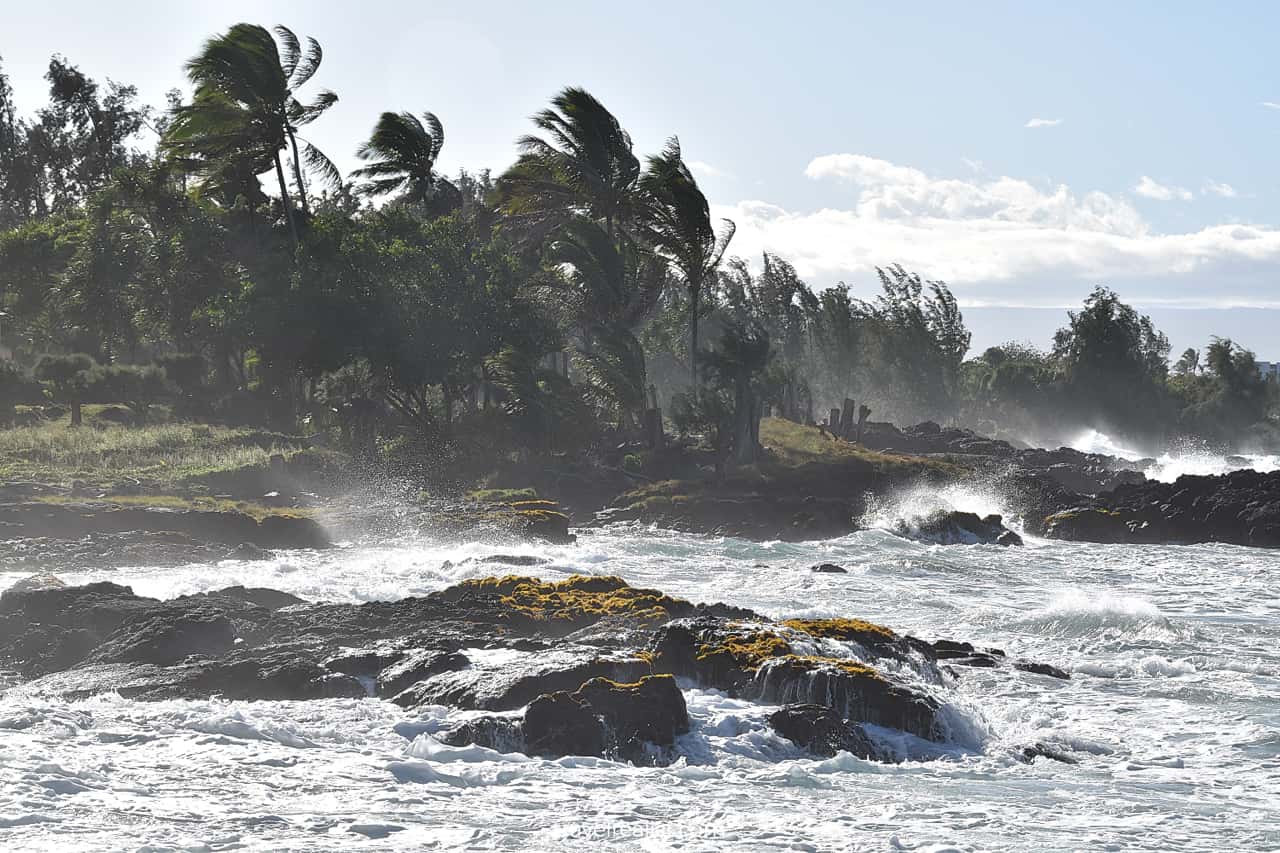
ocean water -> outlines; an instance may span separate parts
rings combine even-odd
[[[1262,472],[1268,472],[1280,469],[1280,454],[1243,454],[1229,458],[1202,447],[1188,445],[1165,450],[1155,458],[1155,464],[1145,471],[1147,478],[1163,482],[1172,482],[1182,475],[1204,476],[1225,474],[1243,467]],[[1132,461],[1145,458],[1141,452],[1124,446],[1105,433],[1092,429],[1084,432],[1071,442],[1071,447],[1082,452],[1108,455]]]
[[[551,563],[527,571],[552,579],[571,573],[608,573],[692,599],[746,605],[774,616],[858,615],[921,637],[964,639],[1063,667],[1073,674],[1068,682],[1006,670],[967,670],[945,694],[953,741],[938,746],[880,730],[874,734],[906,760],[896,764],[808,757],[767,729],[768,709],[707,691],[686,690],[693,730],[679,741],[680,761],[667,768],[638,768],[596,759],[545,760],[440,744],[430,736],[464,714],[437,707],[407,711],[374,699],[308,702],[130,701],[109,694],[71,703],[14,690],[0,697],[0,850],[73,851],[598,850],[693,851],[1280,850],[1280,605],[1275,596],[1280,553],[1229,546],[1147,547],[1029,541],[1025,548],[927,545],[875,530],[812,543],[758,543],[626,526],[584,532],[574,547],[444,544],[421,538],[354,543],[326,552],[292,552],[267,561],[64,573],[66,582],[110,579],[159,598],[239,584],[275,587],[315,600],[367,601],[419,594],[495,570],[466,559],[497,553],[538,553]],[[1079,764],[1017,760],[1021,747],[1042,742],[1076,758]],[[929,500],[918,493],[872,510],[885,520],[916,512]],[[998,500],[959,490],[938,499],[980,511]],[[811,573],[816,562],[839,562],[847,575]],[[0,588],[22,576],[0,573]]]

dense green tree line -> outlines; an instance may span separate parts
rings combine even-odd
[[[767,252],[756,265],[730,256],[733,222],[716,222],[674,136],[659,153],[642,158],[620,120],[584,89],[566,88],[533,118],[533,133],[516,141],[518,158],[500,176],[439,173],[445,125],[434,113],[390,110],[375,119],[357,170],[345,178],[305,134],[339,99],[312,82],[321,75],[322,48],[286,29],[239,24],[208,40],[186,65],[191,94],[172,93],[163,112],[139,104],[132,87],[97,84],[60,56],[49,63],[49,104],[32,117],[17,116],[8,82],[0,69],[0,343],[14,354],[0,381],[7,408],[43,394],[71,406],[113,395],[141,416],[160,398],[190,416],[332,428],[367,450],[378,438],[440,443],[485,439],[535,450],[573,449],[640,433],[656,397],[673,420],[744,463],[756,458],[759,416],[770,410],[804,421],[851,397],[898,421],[955,420],[1012,428],[1056,412],[1139,431],[1172,425],[1224,435],[1265,419],[1267,392],[1251,380],[1251,356],[1227,341],[1211,346],[1205,364],[1167,377],[1168,346],[1150,324],[1105,290],[1095,293],[1046,353],[1006,346],[965,363],[970,337],[951,291],[893,264],[880,269],[874,298],[859,299],[849,287],[812,290],[785,259]]]

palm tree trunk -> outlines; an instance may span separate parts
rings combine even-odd
[[[698,378],[697,363],[700,293],[700,287],[690,283],[689,291],[691,307],[690,318],[690,362],[693,399],[697,400],[698,395]]]
[[[290,231],[292,246],[296,251],[298,244],[298,234],[284,173],[278,150],[274,155],[274,162],[280,190],[282,204]]]
[[[446,382],[441,384],[442,397],[444,409],[444,418],[443,435],[445,439],[451,439],[452,433],[454,398],[453,390],[450,383]]]
[[[293,165],[300,203],[301,209],[304,215],[309,215],[308,203],[300,163],[298,148],[295,135],[292,130],[287,130],[287,134],[291,145],[293,158]]]

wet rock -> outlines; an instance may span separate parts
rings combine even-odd
[[[450,730],[436,735],[437,739],[448,745],[455,746],[478,745],[504,753],[520,752],[531,755],[552,755],[545,751],[536,751],[527,745],[522,729],[522,719],[514,717],[485,716],[466,721]],[[555,758],[567,754],[597,754],[595,753],[570,753],[563,752],[555,754]]]
[[[822,563],[811,566],[811,571],[817,573],[848,574],[847,570],[841,566],[831,563]]]
[[[0,600],[0,659],[7,661],[27,678],[75,665],[87,655],[128,619],[139,617],[157,604],[155,600],[135,596],[130,588],[110,583],[102,582],[75,587],[44,585],[37,588],[11,589]]]
[[[112,692],[131,699],[152,700],[219,697],[236,700],[309,700],[331,698],[360,698],[368,696],[362,685],[354,678],[329,672],[316,661],[291,652],[264,654],[237,650],[221,658],[189,661],[170,666],[132,663],[93,663],[48,675],[21,686],[20,691],[39,695],[55,695],[72,700]]]
[[[568,755],[605,756],[606,739],[604,721],[585,702],[567,692],[561,691],[540,696],[529,705],[520,727],[522,739],[529,755],[557,757]]]
[[[537,755],[602,755],[643,764],[667,761],[675,738],[688,729],[688,714],[673,675],[744,700],[774,704],[823,706],[835,717],[816,716],[800,739],[822,750],[838,742],[857,747],[841,725],[875,724],[933,739],[940,736],[937,692],[951,684],[936,667],[939,658],[959,663],[984,657],[1003,664],[1003,653],[949,640],[930,644],[857,619],[797,619],[777,622],[750,611],[721,605],[699,605],[608,577],[575,577],[551,583],[534,578],[502,577],[467,582],[431,595],[363,604],[309,603],[277,591],[235,588],[159,602],[113,584],[22,589],[0,598],[0,665],[14,662],[35,690],[79,696],[110,689],[141,699],[221,696],[238,699],[304,699],[390,695],[401,705],[439,704],[491,713],[445,735],[452,742],[475,742],[507,751],[518,741]],[[527,714],[517,722],[500,712],[524,708]]]
[[[1132,532],[1126,519],[1117,512],[1087,507],[1080,507],[1050,515],[1046,520],[1045,535],[1051,538],[1069,541],[1082,541],[1115,544],[1127,542],[1132,538]]]
[[[556,757],[571,755],[605,757],[642,764],[666,763],[675,738],[689,730],[688,712],[682,694],[671,676],[645,676],[630,684],[602,678],[591,679],[572,692],[562,690],[541,695],[530,702],[523,718],[488,716],[467,721],[441,737],[444,742],[456,745],[474,743],[503,751],[519,749],[533,756]]]
[[[247,603],[270,610],[274,610],[307,603],[304,600],[292,594],[268,588],[235,586],[225,588],[206,594],[210,598],[216,599],[220,598]]]
[[[1021,660],[1013,662],[1013,667],[1018,670],[1064,680],[1069,680],[1071,676],[1065,671],[1059,668],[1049,664],[1030,661]]]
[[[758,671],[748,695],[757,701],[779,704],[819,704],[830,708],[843,718],[902,730],[926,739],[939,740],[944,734],[936,715],[940,705],[932,697],[896,683],[870,667],[852,661],[788,656],[764,662]]]
[[[392,701],[405,708],[426,704],[442,704],[466,709],[487,710],[512,710],[525,705],[541,694],[573,690],[590,679],[599,677],[631,682],[650,671],[647,662],[633,655],[604,653],[594,647],[569,645],[538,652],[520,652],[498,649],[486,654],[466,652],[472,664],[464,669],[440,673],[419,681],[393,697]]]
[[[221,658],[206,661],[189,668],[189,674],[176,685],[174,695],[202,697],[216,695],[230,699],[253,700],[307,700],[331,698],[363,698],[369,696],[365,687],[357,678],[331,672],[317,658],[284,649],[278,651],[264,650],[235,651]],[[153,694],[142,698],[169,698]]]
[[[983,544],[1022,545],[1022,540],[1018,535],[1004,526],[1002,516],[994,513],[983,518],[972,512],[940,510],[922,518],[900,522],[894,532],[907,538],[947,545],[956,544]]]
[[[971,656],[975,651],[975,647],[970,643],[941,639],[930,644],[938,660],[949,660]]]
[[[608,755],[640,763],[649,763],[659,758],[651,755],[648,746],[671,747],[676,736],[689,731],[689,722],[685,700],[671,675],[647,675],[632,683],[621,683],[603,678],[595,678],[581,685],[573,697],[584,704],[604,721],[607,736],[606,751]]]
[[[860,726],[850,723],[825,705],[810,704],[788,705],[769,716],[768,723],[778,734],[818,757],[831,757],[840,752],[847,752],[865,759],[876,759],[880,755]]]
[[[345,650],[323,661],[323,665],[327,671],[353,677],[365,683],[376,685],[376,677],[380,672],[404,658],[406,653],[397,649],[386,648],[382,649],[357,649]]]
[[[231,649],[235,641],[235,632],[229,619],[221,613],[209,611],[186,611],[172,609],[149,612],[138,618],[124,622],[103,641],[87,659],[91,663],[145,663],[163,665],[176,663],[192,655],[219,655]]]
[[[1096,494],[1111,490],[1123,485],[1136,485],[1146,482],[1146,476],[1139,471],[1124,469],[1116,470],[1103,463],[1094,462],[1086,456],[1085,458],[1054,463],[1045,469],[1046,474],[1067,489],[1084,494]]]
[[[460,670],[470,665],[468,658],[461,653],[436,649],[419,649],[408,652],[378,672],[376,683],[377,695],[383,697],[395,696],[415,684],[439,673]]]
[[[1280,547],[1280,471],[1266,472],[1241,470],[1218,476],[1182,476],[1172,483],[1154,482],[1122,486],[1075,507],[1050,515],[1046,520],[1046,535],[1059,539],[1107,543],[1193,543],[1218,542],[1259,547]]]
[[[483,557],[476,561],[483,564],[498,564],[519,567],[528,567],[545,565],[551,562],[548,558],[532,555],[511,555],[500,554]]]
[[[38,590],[63,589],[67,586],[60,578],[48,573],[37,573],[22,579],[12,585],[0,594],[0,601],[3,601],[6,597],[15,598],[27,592]]]
[[[0,505],[0,522],[17,536],[76,540],[94,534],[117,534],[176,533],[196,541],[238,546],[246,542],[264,548],[324,548],[333,544],[323,527],[312,518],[284,515],[271,515],[259,521],[245,513],[114,504],[107,500],[57,504],[38,502],[23,502]]]
[[[1026,763],[1033,763],[1036,758],[1042,757],[1063,763],[1074,765],[1079,763],[1077,759],[1056,748],[1042,742],[1038,742],[1034,745],[1021,749],[1020,758]]]
[[[559,509],[559,505],[551,501],[533,500],[513,503],[509,506],[514,510],[521,534],[526,538],[542,540],[556,544],[571,544],[576,541],[576,536],[569,532],[570,517]]]
[[[270,559],[272,556],[271,552],[266,549],[252,543],[246,542],[242,542],[231,550],[227,555],[227,559],[246,561],[262,561]]]
[[[949,664],[953,666],[961,666],[977,668],[992,668],[998,666],[1000,661],[991,655],[979,652],[967,656],[954,658],[949,661]]]

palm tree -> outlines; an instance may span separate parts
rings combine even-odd
[[[655,305],[667,280],[663,259],[630,243],[621,244],[608,234],[604,226],[583,216],[565,222],[546,250],[547,261],[565,268],[571,289],[571,309],[581,333],[579,353],[584,372],[599,393],[617,406],[624,422],[629,422],[632,414],[644,409],[646,378],[644,351],[634,332]]]
[[[1194,348],[1187,348],[1181,356],[1175,366],[1175,371],[1181,375],[1191,375],[1198,372],[1200,364],[1200,354],[1198,350]]]
[[[353,176],[366,180],[356,190],[365,196],[381,196],[396,192],[406,201],[423,206],[436,213],[444,213],[461,205],[461,194],[456,186],[436,173],[435,168],[444,140],[443,127],[436,114],[424,112],[425,124],[409,112],[383,112],[369,140],[358,150],[357,157],[370,164],[353,172]]]
[[[700,355],[723,388],[732,390],[733,398],[731,439],[736,461],[742,464],[750,464],[757,461],[759,448],[759,425],[762,408],[761,378],[768,366],[773,353],[770,336],[766,328],[757,321],[731,318],[726,322],[718,347]]]
[[[621,226],[629,224],[635,212],[640,164],[632,149],[632,140],[616,118],[596,98],[581,88],[569,87],[552,99],[552,107],[533,116],[533,122],[548,138],[529,135],[519,139],[520,158],[496,182],[498,206],[506,214],[544,233],[570,216],[581,215],[601,223],[611,240]]]
[[[309,39],[305,53],[295,33],[283,26],[274,28],[280,44],[265,27],[241,23],[208,40],[199,53],[187,63],[186,70],[195,90],[191,104],[177,107],[165,143],[176,154],[202,166],[206,173],[224,172],[228,159],[241,159],[264,171],[269,163],[274,166],[292,239],[296,246],[297,230],[280,151],[291,150],[297,195],[303,214],[309,212],[301,162],[320,173],[323,180],[334,185],[342,183],[336,167],[318,148],[298,136],[298,129],[313,122],[337,101],[337,94],[323,89],[311,104],[303,104],[296,92],[314,76],[322,60],[322,51],[316,39]]]
[[[719,236],[712,226],[708,203],[682,156],[678,138],[672,137],[660,155],[648,157],[648,169],[640,181],[646,203],[644,231],[650,245],[667,259],[682,279],[690,301],[690,344],[689,351],[693,394],[697,394],[698,323],[704,285],[715,273],[736,230],[735,224],[726,218]]]

